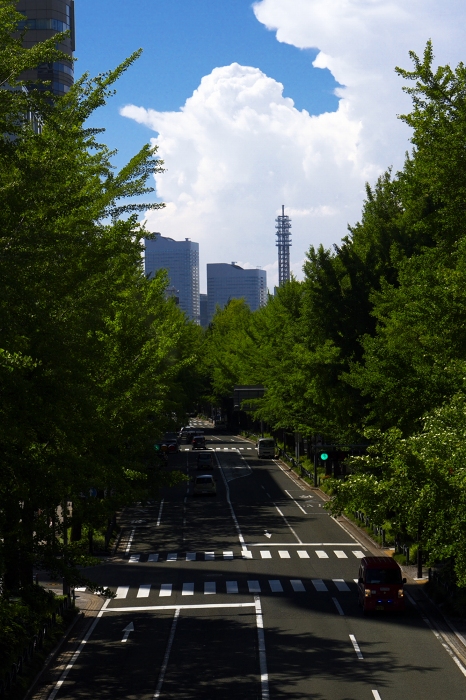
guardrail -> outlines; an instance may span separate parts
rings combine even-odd
[[[35,653],[43,648],[44,641],[49,634],[51,629],[56,625],[57,620],[57,616],[61,616],[71,605],[71,597],[69,593],[68,597],[58,603],[56,610],[42,622],[38,633],[34,635],[18,658],[16,662],[12,663],[10,670],[6,672],[0,680],[0,698],[5,698],[17,681],[18,676],[22,675],[24,668],[32,659]]]

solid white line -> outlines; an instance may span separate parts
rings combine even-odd
[[[380,695],[378,691],[376,690],[372,690],[372,693],[374,697],[374,700],[382,700]]]
[[[336,598],[332,597],[332,601],[333,601],[337,609],[338,613],[342,616],[344,616],[344,612],[339,602]]]
[[[294,502],[297,506],[303,513],[307,514],[303,507],[299,504],[287,490],[285,490],[285,492]]]
[[[300,489],[304,491],[305,489],[302,485],[291,476],[289,472],[280,465],[278,461],[274,460],[272,460],[288,478],[292,481],[294,485],[298,486]]]
[[[255,596],[256,623],[257,627],[260,669],[261,685],[261,694],[262,700],[269,700],[270,696],[269,691],[268,675],[267,668],[264,631],[262,611],[259,597]]]
[[[360,648],[356,640],[355,636],[350,634],[349,636],[352,643],[358,659],[362,659],[364,658],[360,650]]]
[[[169,657],[175,634],[177,624],[180,612],[178,607],[175,611],[169,638],[164,658],[159,677],[158,682],[155,693],[153,697],[154,699],[159,698],[168,664]]]
[[[244,546],[245,545],[245,541],[240,529],[238,521],[231,502],[229,488],[228,483],[225,476],[219,460],[217,454],[215,454],[217,462],[226,490],[227,501],[229,505],[231,513],[238,535],[240,543]]]
[[[275,507],[278,512],[282,517],[289,528],[293,534],[296,538],[299,544],[303,544],[301,540],[289,523],[285,516],[284,516],[282,512],[275,503],[273,503]]]
[[[274,543],[266,542],[268,543],[261,542],[263,543],[254,543],[248,544],[248,547],[264,547],[265,545],[268,547],[280,546],[281,547],[294,547],[302,545],[303,546],[315,547],[320,546],[327,546],[331,547],[336,546],[354,546],[354,543],[317,542],[283,543]]]
[[[233,608],[254,607],[255,603],[238,603],[236,604],[219,604],[179,605],[155,606],[120,607],[108,608],[104,612],[112,612],[116,613],[127,612],[155,611],[160,610],[193,609],[224,609]]]
[[[129,553],[132,543],[135,532],[135,529],[132,529],[127,545],[125,552],[127,554]]]
[[[111,600],[107,598],[102,608],[97,615],[94,621],[76,651],[73,655],[69,663],[65,668],[61,676],[54,689],[47,700],[54,700],[59,690],[63,684],[69,672],[74,665],[84,647],[94,630]]]
[[[165,499],[162,499],[160,505],[157,522],[156,525],[158,528],[160,525],[161,519],[164,500]]]

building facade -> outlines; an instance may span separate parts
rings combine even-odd
[[[154,239],[145,239],[145,257],[144,264],[146,276],[150,276],[161,269],[167,269],[170,286],[175,288],[178,292],[179,306],[187,315],[191,319],[200,324],[199,275],[199,244],[191,241],[187,238],[183,241],[177,241],[171,238],[162,236],[160,233],[156,233]]]
[[[16,5],[18,12],[26,16],[19,29],[27,29],[23,42],[25,48],[30,48],[36,44],[52,37],[58,32],[70,31],[72,36],[56,46],[58,49],[69,56],[69,61],[42,64],[35,70],[26,71],[21,78],[27,81],[46,81],[51,83],[43,87],[58,96],[64,95],[70,88],[74,80],[72,57],[75,45],[74,0],[19,0]]]
[[[207,328],[209,324],[208,307],[208,295],[200,293],[200,324],[203,328]]]
[[[217,305],[223,309],[230,299],[237,299],[244,298],[252,312],[265,305],[267,300],[267,286],[266,271],[257,268],[253,269],[244,269],[234,263],[229,264],[223,263],[207,264],[208,321],[212,321]]]

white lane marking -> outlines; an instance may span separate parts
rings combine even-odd
[[[161,584],[160,592],[159,593],[159,597],[167,597],[171,596],[172,592],[172,584]]]
[[[220,447],[216,447],[215,449],[216,451],[220,451],[222,449]]]
[[[264,531],[264,535],[269,539],[272,537],[271,533],[267,532],[269,531]]]
[[[288,490],[285,490],[285,492],[294,502],[301,511],[306,514],[306,512],[303,507],[299,504],[289,492]]]
[[[177,558],[178,554],[176,553],[168,553],[167,558],[167,562],[176,561],[177,561]]]
[[[162,499],[160,505],[156,527],[159,527],[161,522],[162,512],[164,501],[164,499]]]
[[[334,597],[332,597],[332,601],[333,601],[338,612],[341,616],[344,616],[344,612],[338,600]]]
[[[281,583],[280,580],[269,580],[269,583],[271,591],[275,593],[281,593],[283,592],[283,588]]]
[[[189,448],[184,448],[184,451],[189,451]]]
[[[355,557],[359,559],[363,558],[365,556],[363,552],[359,551],[354,551],[352,552]]]
[[[129,590],[129,586],[119,586],[117,589],[115,598],[118,599],[122,599],[126,598]]]
[[[350,591],[350,590],[344,579],[332,579],[333,582],[337,588],[340,592],[345,592]]]
[[[414,600],[410,594],[405,590],[405,595],[413,606],[419,611],[423,620],[453,660],[458,667],[462,673],[466,678],[466,669],[451,649],[449,644],[444,642],[449,641],[437,630],[434,627],[430,620],[422,614],[417,603]]]
[[[258,581],[256,580],[250,580],[252,581],[247,581],[248,587],[250,593],[260,593],[261,591],[260,585]]]
[[[132,554],[134,555],[130,555],[129,561],[130,563],[134,563],[139,562],[140,558],[141,555],[139,554]]]
[[[194,595],[194,583],[189,582],[191,583],[184,583],[182,589],[182,594],[183,596],[190,595]]]
[[[180,608],[176,608],[171,628],[170,634],[159,677],[155,693],[153,697],[155,700],[160,697],[160,693],[162,688],[165,675],[168,663],[169,657],[175,634],[177,624],[179,617],[180,612]]]
[[[107,599],[95,619],[76,651],[73,655],[69,663],[65,668],[53,691],[51,693],[48,700],[54,700],[59,690],[63,684],[69,672],[74,665],[84,647],[94,630],[111,600]]]
[[[74,590],[77,592],[85,592],[87,589],[87,587],[76,587]]]
[[[216,594],[216,582],[205,582],[204,585],[204,594]]]
[[[187,552],[186,555],[186,561],[195,561],[196,559],[196,553],[194,552]]]
[[[318,557],[319,558],[324,559],[328,559],[329,558],[327,553],[325,551],[321,550],[316,550],[316,554]]]
[[[354,543],[350,543],[346,542],[345,543],[337,542],[304,542],[298,543],[294,542],[286,543],[267,543],[267,546],[272,547],[279,546],[283,547],[284,546],[289,547],[306,546],[310,547],[327,546],[331,547],[338,546],[354,546]],[[252,543],[247,545],[250,547],[260,547],[264,545],[264,543]]]
[[[338,559],[344,559],[348,558],[346,553],[344,551],[340,550],[334,550],[334,553]]]
[[[224,551],[223,554],[223,559],[226,560],[233,560],[233,551]]]
[[[374,700],[382,700],[380,695],[378,691],[376,690],[372,690],[372,695],[373,693]]]
[[[253,559],[252,552],[244,547],[243,546],[242,553],[242,558],[247,559]]]
[[[305,592],[305,588],[301,580],[290,580],[290,583],[292,587],[294,592]]]
[[[215,559],[215,553],[213,552],[205,552],[205,560],[207,561],[211,561]]]
[[[250,447],[245,448],[248,450],[252,450],[252,448]]]
[[[227,501],[229,505],[231,513],[237,532],[239,540],[241,545],[245,546],[245,541],[240,529],[238,521],[234,510],[231,502],[229,486],[226,478],[217,455],[215,455],[217,462],[226,490]]]
[[[302,490],[304,491],[305,489],[301,484],[290,475],[289,471],[285,469],[280,465],[278,461],[274,460],[272,460],[286,476],[288,476],[295,486],[297,486]]]
[[[232,603],[230,604],[200,604],[196,605],[183,604],[179,604],[156,606],[120,607],[116,607],[107,609],[106,612],[116,612],[120,613],[127,612],[142,612],[162,610],[174,610],[180,608],[181,610],[186,609],[222,609],[250,607],[254,607],[254,603]]]
[[[227,594],[237,594],[238,592],[238,585],[237,581],[226,581],[226,588]]]
[[[223,449],[224,451],[228,451],[230,449],[228,447],[224,447]]]
[[[362,659],[364,658],[362,654],[358,643],[355,637],[355,636],[350,634],[349,637],[351,641],[355,651],[358,659]]]
[[[260,552],[261,558],[266,559],[270,559],[272,558],[271,553],[270,551],[266,550],[260,550]]]
[[[159,556],[158,552],[153,554],[149,554],[148,561],[149,562],[158,562]]]
[[[320,579],[312,579],[312,583],[316,591],[320,592],[324,592],[328,591],[328,589],[325,583]]]
[[[284,550],[279,550],[279,554],[280,558],[285,559],[290,559],[290,555],[288,551]]]
[[[127,554],[129,553],[132,543],[135,532],[135,529],[132,529],[130,536],[128,540],[127,546],[125,552]]]
[[[269,700],[270,697],[269,690],[268,676],[266,658],[265,642],[263,620],[261,606],[259,597],[255,596],[256,623],[257,627],[260,668],[261,684],[261,700]]]
[[[287,519],[282,512],[274,502],[273,504],[278,512],[282,517],[289,528],[297,540],[299,544],[303,544],[301,540],[289,523]]]
[[[357,584],[359,583],[359,579],[358,578],[354,578],[353,581]]]
[[[305,550],[298,550],[297,553],[299,558],[304,559],[308,559],[310,558],[308,552]]]
[[[126,643],[129,637],[129,633],[134,632],[134,623],[131,622],[123,629],[124,635],[121,641],[122,643]]]
[[[149,597],[151,586],[151,584],[141,584],[139,588],[137,595],[137,598],[144,598]]]

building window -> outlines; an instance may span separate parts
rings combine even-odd
[[[70,24],[68,24],[59,20],[53,18],[51,19],[26,19],[19,22],[18,27],[20,31],[24,29],[35,30],[52,30],[58,32],[62,32],[66,31],[70,29]]]

